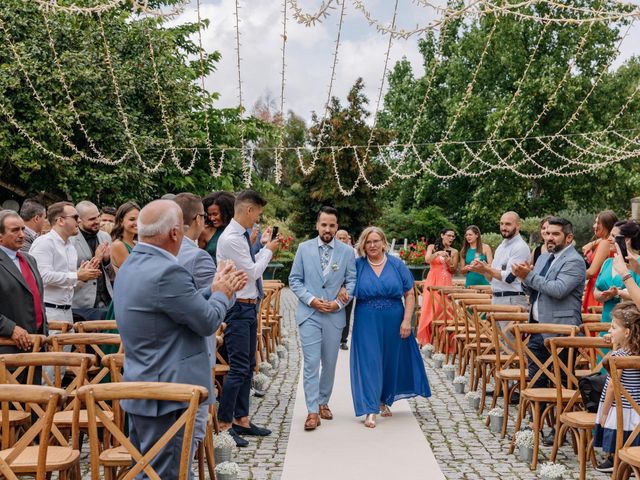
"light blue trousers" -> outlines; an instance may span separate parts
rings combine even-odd
[[[342,332],[342,327],[336,327],[333,322],[327,319],[319,319],[312,317],[303,322],[299,327],[300,338],[303,352],[304,363],[303,370],[303,383],[308,413],[319,413],[319,405],[328,404],[333,388],[337,359]]]

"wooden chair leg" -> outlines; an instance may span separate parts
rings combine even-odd
[[[204,443],[204,447],[210,480],[216,480],[215,469],[215,458],[213,449],[212,436],[212,431],[208,428],[207,436]]]
[[[521,426],[522,420],[524,416],[526,409],[525,410],[526,405],[526,401],[521,397],[519,403],[518,414],[516,418],[516,422],[513,436],[510,445],[509,450],[509,454],[512,454],[515,448],[515,432],[519,431]]]
[[[508,380],[502,380],[498,383],[502,384],[500,388],[503,393],[503,407],[504,413],[503,424],[501,432],[501,439],[505,439],[507,428],[509,416],[509,406],[512,394],[515,389],[514,385],[513,390],[509,391]],[[496,382],[496,386],[499,384]]]
[[[534,424],[533,428],[534,436],[533,457],[531,461],[530,468],[532,470],[536,470],[538,461],[539,447],[540,439],[541,421],[540,402],[533,401],[533,417]]]

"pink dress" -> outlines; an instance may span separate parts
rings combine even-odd
[[[441,314],[442,310],[442,306],[439,293],[434,293],[433,298],[436,302],[433,306],[432,298],[428,291],[427,287],[432,286],[452,286],[452,274],[447,267],[443,258],[437,255],[430,263],[430,269],[427,277],[425,281],[422,298],[422,306],[417,335],[418,340],[421,345],[432,343],[432,325],[434,318],[438,318]]]

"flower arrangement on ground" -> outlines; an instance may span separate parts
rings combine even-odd
[[[221,433],[213,435],[213,442],[214,448],[232,448],[236,446],[236,443],[232,436],[226,431],[221,432]]]
[[[529,449],[533,448],[534,440],[533,430],[524,430],[516,432],[515,437],[515,446],[521,449]]]
[[[466,393],[465,398],[468,400],[472,399],[470,400],[480,399],[481,397],[481,393],[477,391],[473,391],[473,390]]]
[[[425,265],[425,256],[428,244],[427,243],[425,237],[421,237],[418,241],[409,244],[408,249],[401,249],[399,253],[400,258],[408,265]]]
[[[269,362],[273,368],[273,369],[277,369],[279,364],[279,357],[277,353],[275,352],[273,352],[269,354]]]
[[[269,380],[269,379],[266,375],[262,373],[257,373],[259,374],[255,374],[252,380],[252,385],[254,389],[261,392],[265,390],[268,384]]]
[[[566,467],[563,465],[550,462],[546,462],[541,466],[540,475],[541,478],[550,480],[552,479],[556,480],[558,479],[562,479],[566,472]]]
[[[494,417],[502,417],[504,416],[504,412],[503,408],[499,407],[496,407],[494,408],[488,412],[488,415]]]
[[[465,376],[456,376],[453,381],[453,384],[461,384],[466,385],[467,381],[467,377]]]
[[[281,358],[281,359],[285,357],[287,352],[286,347],[283,345],[278,345],[276,348],[276,352],[279,358]]]
[[[238,464],[234,462],[227,461],[216,465],[215,470],[216,475],[220,478],[222,477],[226,480],[227,479],[236,478],[240,471]]]
[[[272,365],[268,362],[263,361],[258,364],[258,368],[259,372],[265,375],[270,376],[272,373]]]
[[[437,353],[432,356],[432,358],[434,363],[434,367],[437,368],[442,368],[442,363],[444,362],[445,356],[443,353]]]

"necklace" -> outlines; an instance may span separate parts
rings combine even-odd
[[[379,263],[375,263],[371,261],[369,257],[367,257],[367,260],[370,265],[373,266],[377,267],[383,265],[386,261],[386,256],[383,256],[383,258]]]

